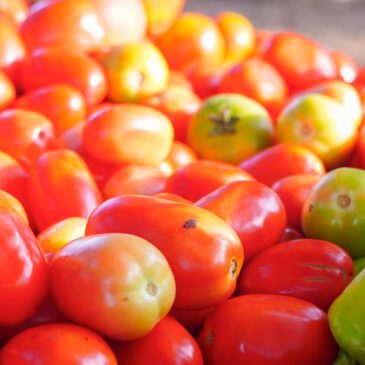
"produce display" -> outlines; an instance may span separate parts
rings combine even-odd
[[[0,0],[0,365],[365,365],[365,69],[340,50],[331,50],[296,32],[258,29],[242,14],[226,11],[211,17],[201,13],[183,12],[185,0]]]

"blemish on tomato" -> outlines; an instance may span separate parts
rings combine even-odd
[[[192,229],[196,228],[197,224],[197,223],[196,219],[188,219],[188,220],[184,222],[182,227],[185,229]]]

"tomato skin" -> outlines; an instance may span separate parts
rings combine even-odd
[[[104,38],[104,30],[93,6],[87,0],[79,0],[76,2],[73,0],[55,0],[51,1],[44,1],[31,7],[29,14],[21,26],[21,34],[28,49],[33,50],[37,48],[51,46],[84,51],[89,52],[102,47]]]
[[[301,218],[303,205],[308,195],[317,182],[320,180],[320,176],[316,175],[304,174],[306,175],[292,175],[279,180],[271,187],[279,196],[285,207],[288,223],[289,226],[301,232]]]
[[[300,34],[287,32],[275,33],[266,44],[264,56],[282,75],[286,81],[291,91],[303,90],[322,82],[335,78],[337,71],[333,60],[328,52],[322,48],[312,40]]]
[[[29,365],[33,364],[42,365],[62,364],[75,365],[81,365],[87,363],[99,363],[105,365],[117,365],[117,361],[110,347],[100,336],[88,329],[71,324],[58,323],[56,324],[46,324],[31,328],[19,334],[7,343],[0,354],[1,364],[6,365]]]
[[[164,192],[160,192],[160,193],[153,194],[154,197],[168,200],[169,201],[178,202],[188,204],[193,204],[192,202],[176,194]]]
[[[76,89],[68,85],[62,84],[57,85],[53,85],[35,90],[17,99],[14,104],[14,107],[28,110],[32,110],[44,115],[46,117],[51,121],[54,127],[56,134],[60,134],[66,131],[67,129],[81,121],[85,120],[86,116],[86,106],[85,101],[81,93]]]
[[[261,251],[265,248],[277,243],[283,232],[286,225],[286,218],[285,209],[279,198],[274,191],[264,185],[254,181],[236,181],[227,184],[214,191],[197,202],[195,205],[210,211],[220,217],[236,231],[243,245],[246,260],[250,260]]]
[[[200,348],[193,337],[189,334],[185,328],[181,325],[171,316],[167,316],[160,321],[148,335],[138,340],[129,342],[119,343],[114,346],[114,351],[120,364],[127,365],[141,365],[157,363],[167,365],[179,364],[180,365],[203,365],[203,359]]]
[[[236,278],[241,268],[243,259],[243,251],[241,243],[234,231],[218,217],[207,211],[187,204],[169,201],[152,197],[129,195],[124,195],[109,200],[105,202],[95,210],[89,219],[86,230],[86,234],[96,234],[110,232],[120,232],[134,234],[148,240],[158,248],[167,258],[175,277],[177,290],[174,308],[190,310],[201,309],[211,307],[221,302],[231,295],[234,291]]]
[[[327,311],[331,304],[341,293],[351,281],[354,275],[354,266],[351,258],[345,251],[335,244],[326,241],[307,239],[301,239],[283,243],[270,247],[255,257],[245,268],[239,278],[238,290],[240,294],[277,294],[286,295],[306,300]]]
[[[102,199],[101,195],[84,161],[75,153],[69,150],[57,150],[42,154],[38,160],[31,174],[28,188],[30,202],[33,214],[38,228],[42,230],[57,222],[62,219],[70,217],[88,217],[95,208],[101,203]]]
[[[300,232],[290,227],[286,227],[284,230],[284,231],[278,242],[279,243],[295,240],[304,238],[303,234]]]
[[[40,48],[33,51],[29,57],[22,63],[21,71],[20,86],[24,92],[29,92],[39,88],[61,83],[65,83],[78,89],[83,95],[88,106],[100,103],[105,97],[107,93],[107,86],[105,77],[102,68],[93,60],[85,54],[80,51],[67,50],[56,48]]]
[[[104,108],[90,116],[87,121],[83,131],[83,144],[87,152],[94,158],[107,163],[124,164],[157,165],[163,161],[167,156],[171,148],[173,140],[173,128],[168,118],[161,113],[151,108],[132,104],[124,104]],[[119,142],[123,139],[123,143]]]
[[[16,325],[29,318],[33,315],[46,296],[48,288],[48,269],[44,255],[39,246],[34,235],[29,227],[18,213],[9,207],[0,206],[0,227],[2,234],[1,267],[1,276],[0,287],[1,291],[0,304],[0,326]]]
[[[6,74],[1,71],[0,72],[0,110],[4,109],[10,105],[16,97],[16,93],[14,85],[6,75]]]
[[[203,331],[199,335],[198,341],[202,349],[206,365],[238,365],[249,364],[272,365],[291,365],[295,364],[308,365],[331,365],[337,354],[337,347],[329,329],[326,313],[314,305],[303,300],[279,295],[268,295],[252,294],[229,299],[221,305],[209,316],[204,325]]]
[[[26,17],[28,12],[28,5],[26,1],[27,0],[3,0],[1,1],[0,2],[0,12],[1,12],[8,16],[14,21],[18,24],[22,23]]]
[[[266,185],[271,186],[277,181],[288,176],[300,174],[313,174],[321,176],[325,174],[325,169],[321,160],[312,152],[302,147],[286,144],[278,144],[261,152],[242,162],[240,166],[242,169],[252,175],[258,181]],[[275,166],[275,168],[270,167]]]
[[[173,303],[175,296],[175,281],[171,269],[162,253],[149,242],[139,237],[127,234],[112,233],[84,237],[71,242],[58,252],[52,260],[51,269],[51,286],[53,298],[63,314],[74,322],[87,326],[108,337],[118,340],[127,341],[137,339],[147,335],[160,320],[167,315]]]
[[[28,224],[28,218],[24,208],[20,201],[12,195],[6,192],[7,191],[0,190],[0,205],[5,207],[6,208],[10,208],[15,210],[23,219],[26,224]]]
[[[359,68],[355,60],[345,53],[340,51],[332,51],[331,54],[333,60],[336,66],[337,70],[337,78],[346,82],[347,83],[352,83],[356,78],[359,71]]]
[[[196,201],[211,193],[220,187],[230,182],[240,180],[253,180],[253,178],[247,173],[232,165],[216,161],[202,160],[198,160],[180,168],[168,178],[165,188],[165,192],[176,194],[191,201]]]

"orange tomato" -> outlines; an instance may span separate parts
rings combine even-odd
[[[6,75],[6,74],[0,71],[0,110],[4,109],[10,105],[13,101],[15,98],[16,94],[15,89],[13,84],[10,80]]]
[[[0,0],[0,12],[3,13],[8,16],[14,21],[18,24],[22,23],[25,19],[27,15],[28,11],[28,6],[26,0]]]
[[[105,97],[107,92],[107,87],[106,80],[101,67],[91,58],[79,51],[65,50],[54,48],[41,48],[34,51],[26,61],[22,64],[21,73],[20,84],[23,91],[28,92],[35,90],[39,88],[56,84],[67,84],[73,86],[81,92],[89,106],[100,103]]]
[[[226,51],[225,58],[234,62],[238,62],[252,54],[255,46],[255,29],[252,23],[244,16],[238,13],[232,12],[222,12],[216,16],[216,22],[219,28],[222,33],[226,43]]]
[[[171,148],[173,139],[173,129],[169,120],[161,113],[151,108],[129,104],[107,107],[91,115],[88,119],[84,128],[83,135],[83,143],[87,152],[96,159],[109,163],[123,164],[158,165],[166,158]]]
[[[25,109],[32,110],[41,113],[51,121],[57,134],[61,134],[69,128],[81,121],[85,120],[86,116],[86,103],[81,93],[77,89],[65,84],[61,84],[57,85],[53,85],[35,90],[17,99],[14,104],[15,107]]]
[[[28,16],[21,26],[21,34],[28,49],[33,50],[40,47],[52,46],[59,47],[63,47],[67,49],[80,50],[87,52],[100,48],[103,44],[104,30],[102,26],[95,10],[88,0],[55,0],[51,1],[44,1],[31,7],[30,12]]]
[[[220,64],[224,60],[225,46],[224,39],[219,29],[212,19],[203,14],[195,13],[183,13],[167,31],[156,38],[155,43],[160,49],[166,58],[171,68],[175,70],[184,71],[194,63]]]
[[[144,41],[142,42],[129,44],[124,46],[112,49],[101,61],[109,84],[108,98],[115,102],[130,102],[137,101],[163,91],[169,83],[169,72],[167,63],[160,51],[150,42]]]
[[[7,191],[0,190],[0,205],[5,207],[9,207],[14,210],[22,217],[24,221],[28,224],[28,218],[24,208],[20,201],[12,195],[6,192]]]

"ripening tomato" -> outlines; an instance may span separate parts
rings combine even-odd
[[[198,13],[183,13],[168,30],[154,39],[155,43],[163,53],[172,69],[180,71],[184,71],[190,66],[195,63],[210,64],[219,64],[224,60],[225,46],[224,39],[219,29],[213,20],[206,15]]]
[[[164,254],[172,269],[176,282],[177,292],[173,308],[191,310],[213,307],[227,298],[233,293],[236,285],[236,279],[242,266],[243,252],[241,242],[235,233],[227,224],[210,212],[188,204],[170,201],[153,197],[130,195],[124,195],[106,201],[95,210],[89,219],[86,230],[86,234],[95,234],[111,232],[117,232],[133,234],[148,240]]]
[[[140,338],[148,334],[157,323],[169,312],[175,297],[175,281],[169,265],[164,256],[154,245],[139,237],[127,234],[114,233],[89,236],[72,241],[57,253],[53,259],[51,266],[51,287],[54,299],[61,312],[73,321],[91,328],[104,335],[114,339],[126,341]]]
[[[114,351],[120,364],[127,365],[137,365],[156,364],[171,365],[175,364],[184,365],[203,365],[203,358],[199,347],[196,341],[187,331],[184,327],[171,316],[167,316],[158,323],[149,334],[139,340],[117,343],[114,347]]]
[[[285,207],[287,219],[287,225],[301,232],[301,218],[303,205],[309,193],[320,179],[320,176],[312,174],[301,174],[299,175],[291,175],[278,180],[273,184],[272,189],[277,193]]]
[[[57,85],[53,85],[41,88],[27,94],[17,99],[14,104],[15,107],[23,109],[32,110],[42,114],[51,121],[57,134],[61,134],[69,128],[81,121],[85,120],[86,116],[86,106],[85,101],[81,93],[77,89],[65,84],[61,84]]]
[[[173,139],[173,129],[171,123],[165,115],[151,108],[138,105],[124,104],[104,108],[90,116],[87,121],[83,131],[83,144],[87,152],[96,159],[107,163],[122,164],[157,165],[166,158],[171,148]]]
[[[218,307],[207,319],[198,340],[203,352],[205,365],[239,365],[243,364],[272,365],[331,365],[336,357],[338,348],[330,332],[326,313],[316,306],[303,300],[286,296],[251,294],[237,297],[229,300]]]
[[[270,247],[259,254],[249,262],[239,277],[238,292],[242,294],[282,294],[306,300],[327,311],[331,304],[341,293],[351,281],[354,275],[354,267],[351,257],[340,247],[327,241],[306,239],[302,239],[283,243]]]
[[[38,160],[32,171],[29,186],[29,197],[32,210],[37,226],[41,230],[46,228],[62,219],[70,217],[88,217],[93,210],[101,203],[102,199],[101,195],[85,163],[80,156],[70,150],[60,150],[45,152]]]
[[[28,49],[33,50],[37,48],[51,46],[83,51],[89,52],[102,47],[104,39],[104,31],[94,7],[88,0],[54,0],[52,1],[44,1],[31,7],[27,17],[21,26],[21,34]]]
[[[14,210],[22,217],[24,221],[28,224],[28,218],[24,208],[20,201],[17,198],[3,190],[0,190],[0,205],[5,207],[6,208],[10,208]]]
[[[263,151],[262,151],[241,163],[240,167],[245,171],[252,175],[258,181],[266,185],[271,186],[277,181],[288,176],[300,174],[313,174],[321,176],[325,174],[325,169],[321,160],[313,153],[311,151],[301,147],[287,144],[278,144]]]
[[[191,91],[185,88],[174,86],[169,86],[162,92],[143,101],[144,105],[152,107],[158,110],[167,116],[170,120],[174,129],[175,140],[185,143],[187,143],[187,138],[188,128],[192,117],[199,108],[201,104],[200,98]]]
[[[0,228],[2,240],[2,244],[0,254],[0,272],[1,276],[0,285],[0,326],[16,325],[31,317],[37,311],[38,307],[46,297],[48,286],[48,269],[44,255],[33,233],[22,217],[13,209],[0,204]]]
[[[37,237],[38,242],[41,247],[45,253],[54,253],[58,251],[71,241],[80,238],[84,236],[87,222],[86,218],[78,217],[72,217],[61,220],[42,231]]]
[[[6,75],[6,74],[1,71],[0,72],[0,110],[4,109],[10,105],[16,97],[16,93],[14,85]]]
[[[92,59],[80,51],[67,50],[56,48],[41,48],[32,52],[28,59],[22,64],[20,82],[23,91],[28,92],[47,86],[63,83],[71,85],[80,91],[84,97],[88,106],[97,104],[105,98],[107,91],[106,80],[101,67]]]
[[[18,24],[21,24],[25,19],[27,15],[28,11],[28,5],[26,0],[0,0],[0,12],[3,13]]]
[[[286,225],[286,218],[285,209],[280,199],[274,191],[266,186],[255,181],[235,181],[225,185],[199,200],[195,205],[210,211],[220,217],[236,231],[243,245],[246,260],[249,260],[265,248],[277,243],[283,232]]]
[[[71,324],[58,323],[56,324],[47,324],[34,327],[22,332],[10,340],[2,350],[0,354],[0,361],[2,365],[45,365],[64,364],[71,365],[90,364],[117,365],[117,361],[111,349],[105,340],[89,329]]]
[[[256,56],[248,59],[232,67],[222,78],[219,88],[219,92],[224,93],[235,93],[242,94],[258,102],[268,110],[274,120],[286,103],[288,91],[286,84],[282,77],[277,70],[262,58]]]
[[[344,81],[348,83],[352,83],[356,79],[359,69],[356,61],[347,54],[343,52],[339,51],[332,51],[331,55],[336,67],[337,71],[337,78]]]
[[[26,167],[32,166],[43,152],[57,147],[57,142],[54,134],[54,130],[51,122],[44,116],[36,112],[18,109],[13,109],[0,113],[0,150],[7,153],[19,161]]]
[[[287,32],[275,33],[266,44],[264,53],[264,57],[281,73],[288,85],[291,91],[296,91],[306,89],[322,82],[335,78],[337,72],[335,64],[330,54],[325,50],[312,40],[298,33]]]
[[[253,180],[251,176],[244,171],[235,166],[220,162],[204,160],[199,160],[182,167],[172,174],[167,181],[165,188],[165,192],[174,193],[192,201],[196,201],[202,198],[208,194],[230,182],[240,180]]]
[[[226,48],[225,58],[231,61],[236,62],[242,61],[245,58],[252,54],[255,46],[255,29],[252,23],[244,16],[238,13],[232,12],[222,12],[217,15],[215,20],[225,40]]]

